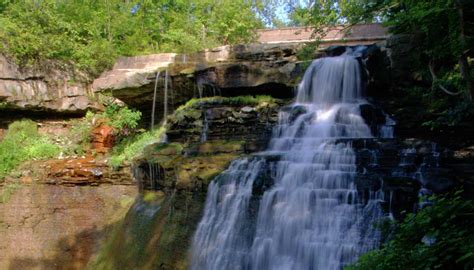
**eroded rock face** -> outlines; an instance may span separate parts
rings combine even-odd
[[[78,158],[56,159],[28,162],[19,167],[14,174],[5,178],[0,187],[1,200],[0,205],[0,231],[2,238],[0,245],[0,269],[83,269],[97,249],[102,239],[114,224],[122,219],[138,193],[136,185],[131,176],[129,167],[123,167],[113,170],[104,158],[88,156]]]
[[[89,109],[98,109],[99,105],[91,98],[93,94],[88,82],[90,79],[85,76],[74,71],[71,67],[51,62],[44,65],[41,69],[37,68],[20,69],[17,65],[10,61],[4,56],[0,54],[0,110],[8,109],[11,110],[34,111],[38,112],[76,114],[83,114]]]
[[[122,219],[137,193],[136,187],[120,185],[105,185],[97,187],[85,186],[41,185],[22,185],[13,192],[7,202],[0,204],[1,221],[0,231],[2,238],[0,242],[0,269],[83,269],[94,253],[105,234],[115,223]]]
[[[6,183],[35,184],[62,185],[73,186],[82,186],[87,185],[91,186],[106,185],[136,185],[131,176],[130,167],[127,166],[114,169],[110,166],[104,158],[89,156],[84,157],[35,161],[28,162],[17,169],[15,175],[6,178]]]
[[[123,101],[127,104],[143,111],[151,110],[154,88],[158,77],[157,90],[157,113],[161,116],[164,99],[164,84],[167,68],[169,76],[170,88],[168,94],[168,106],[172,109],[194,97],[215,96],[237,96],[249,94],[254,95],[269,95],[279,98],[291,98],[294,94],[294,87],[297,83],[298,79],[304,72],[303,63],[297,60],[295,51],[303,45],[297,44],[261,44],[224,46],[189,55],[162,54],[120,59],[111,71],[106,72],[92,83],[94,91],[99,93],[111,92],[113,96]]]
[[[105,153],[110,151],[114,145],[115,140],[114,129],[111,127],[107,125],[101,124],[103,125],[98,126],[92,130],[92,147],[96,152],[101,153]]]

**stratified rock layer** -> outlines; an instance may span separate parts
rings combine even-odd
[[[91,97],[93,93],[89,85],[87,76],[76,72],[71,66],[59,64],[52,62],[46,63],[40,68],[28,68],[20,69],[20,67],[0,54],[0,110],[4,110],[13,111],[17,110],[33,112],[57,113],[68,114],[83,114],[89,109],[98,109],[98,104]]]
[[[0,245],[0,269],[84,269],[91,256],[96,250],[102,238],[112,225],[121,219],[137,194],[136,186],[106,185],[97,187],[85,186],[39,185],[22,185],[13,192],[8,201],[0,204],[1,222],[0,231],[2,238]]]

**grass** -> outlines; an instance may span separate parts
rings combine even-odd
[[[23,162],[30,160],[33,160],[56,157],[60,152],[60,148],[56,145],[46,136],[39,135],[36,123],[30,120],[22,120],[20,121],[16,121],[9,125],[5,138],[0,143],[0,179],[2,179],[9,174],[19,165]]]
[[[121,166],[126,160],[131,160],[141,154],[146,146],[152,143],[158,142],[165,131],[165,128],[161,127],[151,131],[147,131],[125,139],[123,140],[117,145],[114,148],[109,159],[109,163],[112,167],[117,168]]]

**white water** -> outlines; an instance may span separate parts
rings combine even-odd
[[[154,128],[155,120],[156,102],[158,85],[159,81],[160,71],[157,71],[155,79],[154,90],[153,101],[152,105],[151,122],[150,129],[153,130]]]
[[[164,94],[164,100],[163,117],[163,124],[166,124],[167,120],[168,110],[168,84],[170,80],[169,79],[169,74],[168,69],[166,69],[165,73],[165,77]]]
[[[193,240],[191,269],[213,270],[230,269],[286,269],[339,269],[352,262],[361,254],[377,246],[379,239],[378,232],[372,226],[372,222],[383,215],[378,205],[381,194],[373,194],[368,202],[359,202],[354,179],[356,173],[355,156],[349,138],[371,138],[371,131],[359,114],[359,105],[366,102],[362,97],[362,84],[358,60],[350,56],[316,59],[306,72],[299,87],[296,103],[288,110],[280,112],[279,123],[275,130],[268,150],[257,157],[234,161],[228,169],[210,184],[204,214]],[[268,171],[273,180],[273,186],[266,190],[261,198],[252,194],[254,186]],[[266,161],[264,155],[279,155],[279,161],[272,163]]]

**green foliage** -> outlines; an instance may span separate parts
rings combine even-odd
[[[94,118],[96,114],[88,110],[85,117],[80,119],[76,119],[71,121],[71,131],[69,135],[70,140],[72,141],[72,145],[70,149],[65,149],[72,154],[78,154],[82,155],[90,146],[91,138],[91,134],[93,127]]]
[[[471,123],[467,121],[472,121],[474,118],[474,108],[471,102],[464,100],[454,105],[447,108],[438,113],[434,114],[434,119],[424,122],[423,125],[428,127],[432,130],[445,128],[446,127],[450,127],[471,124]],[[444,99],[439,99],[441,100],[433,104],[443,104],[439,107],[444,107]]]
[[[136,110],[132,110],[125,106],[119,106],[115,104],[110,104],[112,105],[107,106],[103,115],[103,116],[107,123],[117,130],[124,133],[124,130],[128,130],[137,128],[139,121],[141,117],[141,112]]]
[[[0,180],[7,175],[14,169],[24,161],[38,159],[55,157],[59,154],[60,148],[56,145],[52,143],[48,137],[40,135],[38,132],[36,123],[30,120],[20,120],[22,121],[17,121],[10,124],[5,137],[0,143]]]
[[[125,161],[129,161],[141,154],[146,146],[153,143],[158,142],[164,134],[165,129],[162,126],[161,128],[150,131],[145,132],[123,139],[119,144],[114,147],[109,159],[109,163],[112,167],[117,168],[122,165]]]
[[[303,48],[299,49],[296,53],[296,58],[297,56],[298,60],[312,60],[315,58],[315,54],[319,45],[318,42],[311,42],[306,44],[305,44]]]
[[[83,154],[90,146],[92,131],[95,127],[102,124],[111,126],[114,130],[117,141],[121,141],[128,136],[135,133],[141,117],[141,112],[129,108],[125,106],[120,106],[115,104],[111,104],[106,107],[104,112],[98,113],[94,113],[90,111],[87,112],[85,118],[71,121],[71,129],[70,138],[73,143],[72,147],[69,151],[76,154]]]
[[[46,59],[55,59],[66,62],[72,62],[80,69],[96,75],[112,64],[117,57],[160,52],[190,52],[212,46],[253,41],[255,37],[255,29],[263,26],[261,14],[267,11],[264,4],[272,0],[247,1],[243,0],[180,0],[136,1],[102,0],[98,1],[88,0],[83,1],[47,0],[37,1],[33,0],[5,1],[0,1],[0,51],[12,56],[22,65],[37,64]]]
[[[415,214],[409,214],[404,221],[397,225],[394,237],[379,250],[372,251],[362,256],[357,263],[346,269],[379,269],[383,270],[400,269],[472,269],[474,265],[474,235],[472,231],[474,224],[474,201],[460,197],[459,191],[453,196],[437,197],[433,198],[433,206],[424,208]]]

